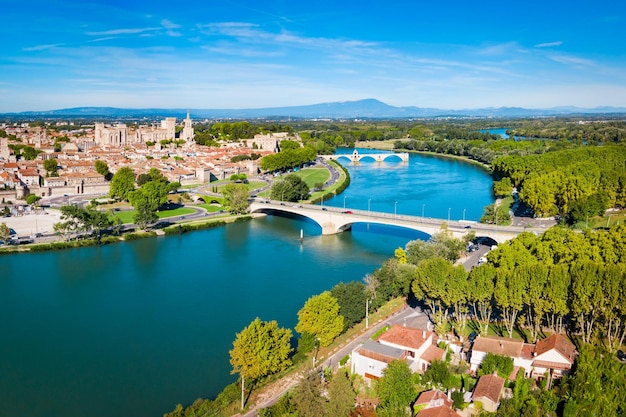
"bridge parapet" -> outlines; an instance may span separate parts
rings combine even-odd
[[[289,203],[258,199],[250,204],[250,212],[263,212],[280,211],[299,215],[315,221],[322,229],[322,234],[327,235],[339,233],[350,229],[354,223],[371,223],[402,227],[422,232],[431,235],[442,231],[442,225],[455,237],[460,238],[473,231],[479,236],[489,237],[500,243],[504,242],[525,231],[529,231],[537,233],[545,231],[546,229],[528,228],[509,226],[499,226],[487,224],[455,221],[448,221],[441,219],[402,215],[396,215],[392,213],[376,212],[353,209],[343,209],[327,206],[323,207],[318,205]]]

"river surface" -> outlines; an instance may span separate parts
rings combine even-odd
[[[236,334],[258,316],[263,320],[277,320],[280,326],[294,328],[298,311],[310,296],[331,288],[335,283],[362,279],[408,241],[420,237],[418,232],[359,224],[352,232],[322,237],[320,227],[303,219],[269,216],[251,221],[183,235],[55,252],[0,256],[0,400],[2,416],[103,416],[159,416],[173,409],[177,403],[189,404],[198,397],[213,397],[237,377],[231,374],[228,353]],[[325,204],[348,207],[384,211],[425,216],[458,219],[478,220],[483,207],[492,202],[490,176],[480,168],[458,161],[427,156],[412,155],[409,162],[346,164],[353,180],[348,190]],[[299,242],[300,229],[304,232],[304,242]]]
[[[481,133],[488,133],[501,136],[502,138],[507,139],[509,138],[509,135],[505,132],[510,129],[508,128],[497,128],[493,129],[483,129],[478,131]]]

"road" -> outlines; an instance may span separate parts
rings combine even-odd
[[[316,364],[319,368],[331,366],[332,367],[336,366],[342,358],[349,354],[358,346],[387,324],[404,323],[405,319],[415,317],[424,314],[419,308],[413,308],[406,306],[391,316],[374,323],[371,327],[334,351],[330,356],[319,360]],[[263,399],[250,410],[243,415],[237,414],[237,416],[246,417],[257,417],[260,409],[269,407],[278,401],[278,399],[288,391],[297,385],[301,376],[300,374],[287,376],[273,384],[279,386],[279,389],[268,388],[268,392],[272,392],[271,396]]]

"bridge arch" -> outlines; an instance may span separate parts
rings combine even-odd
[[[401,215],[352,209],[344,210],[334,207],[324,207],[310,204],[296,203],[275,202],[268,200],[257,201],[250,204],[250,213],[276,211],[295,214],[309,219],[321,226],[323,235],[337,234],[350,229],[354,223],[378,224],[398,227],[415,230],[431,236],[441,231],[443,225],[454,237],[461,238],[473,230],[477,236],[491,239],[497,243],[502,243],[516,236],[523,231],[539,231],[520,227],[507,227],[475,223],[470,225],[466,222],[456,221],[446,221],[442,219],[426,218],[414,216]]]
[[[323,158],[327,160],[337,160],[341,159],[348,160],[353,163],[358,163],[362,160],[366,160],[371,159],[376,162],[383,162],[387,160],[392,161],[398,159],[402,162],[409,162],[409,153],[370,153],[360,154],[356,148],[351,154],[323,155],[319,155]]]

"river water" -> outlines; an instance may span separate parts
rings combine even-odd
[[[228,353],[236,334],[257,316],[264,320],[277,320],[280,326],[293,328],[297,321],[297,312],[311,295],[317,294],[342,281],[360,280],[393,254],[394,249],[420,236],[417,232],[357,224],[352,232],[322,237],[320,227],[301,219],[270,216],[251,221],[183,235],[55,252],[0,256],[0,402],[3,416],[158,416],[173,409],[176,403],[188,404],[198,397],[212,397],[237,377],[231,374]],[[490,176],[479,168],[459,161],[412,154],[410,163],[364,163],[348,167],[353,182],[343,194],[323,204],[346,207],[401,213],[444,218],[461,219],[463,210],[467,220],[478,220],[483,207],[492,202]],[[302,245],[298,239],[302,228],[305,237]]]

